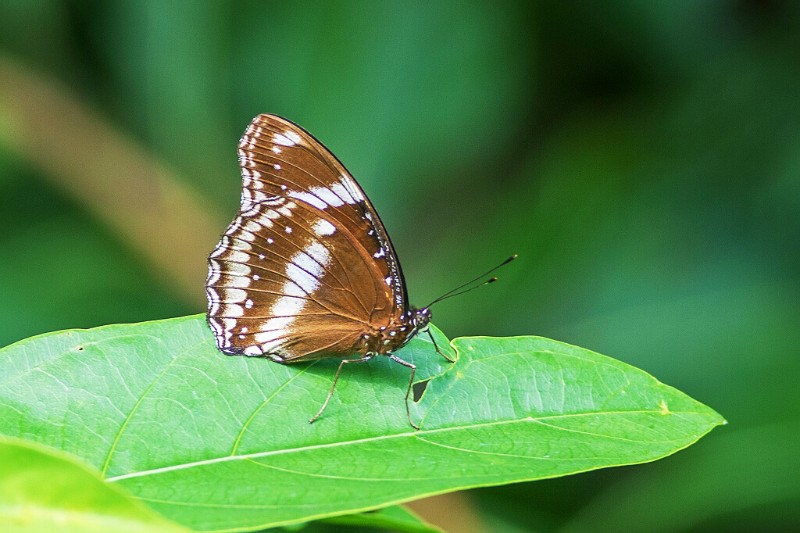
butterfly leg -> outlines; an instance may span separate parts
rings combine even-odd
[[[415,365],[399,358],[393,354],[388,354],[391,360],[411,369],[411,373],[407,390],[405,396],[405,402],[408,420],[410,424],[414,429],[419,430],[419,426],[412,421],[410,413],[409,401],[409,397],[412,390],[416,369]]]
[[[426,330],[434,346],[437,353],[447,360],[448,362],[453,363],[456,361],[454,360],[449,357],[443,352],[440,349],[430,329],[431,328],[426,328]]]
[[[309,421],[311,424],[319,418],[327,406],[333,394],[341,372],[345,364],[350,363],[362,363],[371,360],[374,356],[374,354],[368,354],[361,358],[357,359],[346,359],[342,360],[335,374],[332,385],[326,398],[320,409]]]

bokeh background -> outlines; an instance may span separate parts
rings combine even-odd
[[[260,111],[280,114],[303,125],[331,148],[359,180],[382,215],[402,259],[412,299],[418,306],[517,251],[521,258],[501,272],[500,283],[435,307],[435,323],[451,336],[537,334],[587,347],[633,364],[715,408],[730,421],[698,444],[664,461],[540,482],[477,490],[419,504],[426,517],[455,531],[800,531],[800,21],[800,3],[790,1],[420,2],[103,1],[9,0],[0,3],[0,345],[56,329],[155,319],[203,311],[205,257],[237,209],[239,193],[236,141],[249,120]]]

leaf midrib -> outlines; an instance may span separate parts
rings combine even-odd
[[[229,455],[203,460],[140,471],[106,478],[107,482],[115,482],[133,478],[159,474],[202,466],[232,461],[257,459],[259,458],[343,446],[374,442],[385,440],[409,437],[422,437],[426,435],[443,433],[510,424],[532,422],[541,423],[546,420],[577,418],[586,416],[636,414],[657,414],[661,416],[677,415],[702,415],[696,411],[670,411],[668,415],[664,415],[661,410],[630,410],[628,411],[609,411],[582,413],[574,413],[536,417],[528,417],[510,420],[488,422],[454,426],[429,430],[411,431],[389,435],[381,435],[346,441],[334,442],[239,455]],[[592,434],[604,438],[614,438],[608,435]],[[554,426],[549,426],[555,429],[567,431],[567,429]]]

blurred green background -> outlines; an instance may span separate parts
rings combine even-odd
[[[414,302],[419,306],[516,251],[521,259],[502,271],[500,283],[435,307],[435,323],[451,336],[535,334],[577,344],[632,363],[716,409],[730,422],[690,449],[657,463],[507,487],[477,490],[419,506],[431,520],[464,531],[800,531],[800,132],[800,3],[775,1],[439,2],[434,3],[344,2],[42,1],[6,0],[0,8],[0,345],[56,329],[170,317],[204,310],[205,257],[237,209],[240,187],[235,143],[252,116],[262,112],[280,113],[308,129],[338,155],[371,197],[394,239]]]

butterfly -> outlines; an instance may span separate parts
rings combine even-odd
[[[431,321],[430,308],[411,308],[400,263],[383,223],[358,183],[332,153],[301,127],[281,117],[262,113],[253,120],[240,140],[238,153],[242,176],[241,209],[210,256],[206,289],[208,300],[208,321],[220,350],[225,353],[267,357],[279,363],[294,363],[332,357],[342,359],[326,402],[311,421],[317,420],[327,405],[344,364],[365,362],[381,354],[412,370],[406,400],[414,380],[415,366],[394,354]]]
[[[431,323],[430,305],[419,309],[409,305],[404,276],[389,235],[366,194],[340,161],[314,137],[299,126],[277,115],[263,114],[254,118],[240,139],[238,151],[242,177],[241,208],[208,258],[207,296],[209,325],[222,353],[266,357],[278,363],[288,364],[327,358],[341,358],[327,398],[310,422],[319,418],[329,403],[344,365],[366,362],[377,356],[385,356],[411,370],[405,398],[409,423],[418,430],[411,418],[408,400],[415,377],[415,365],[398,357],[395,353]]]

